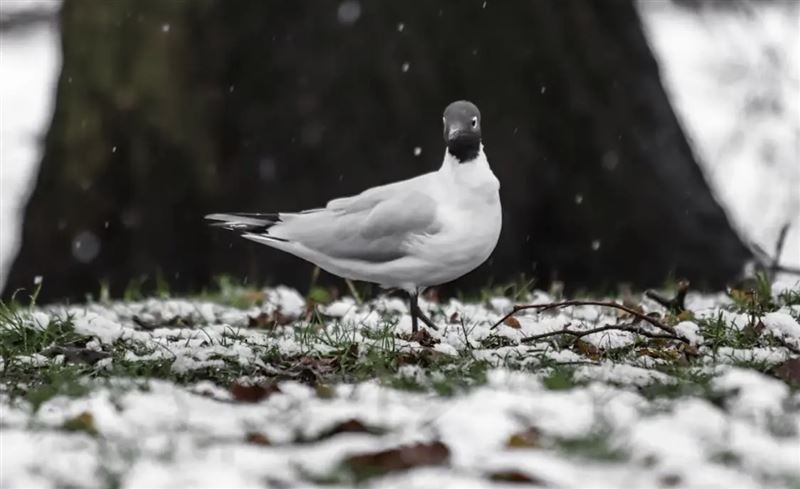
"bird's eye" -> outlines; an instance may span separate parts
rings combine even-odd
[[[476,128],[478,124],[478,120],[476,116],[474,116],[471,121],[473,129],[474,128]]]

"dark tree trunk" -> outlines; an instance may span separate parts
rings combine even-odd
[[[715,288],[735,275],[749,255],[707,186],[666,97],[632,0],[503,2],[453,1],[400,2],[200,1],[121,0],[92,2],[66,0],[62,13],[64,58],[55,112],[36,189],[26,210],[22,248],[5,290],[28,286],[35,275],[45,276],[44,298],[81,298],[107,280],[116,294],[133,278],[161,274],[178,291],[202,288],[217,274],[305,287],[312,267],[291,256],[206,228],[201,216],[212,211],[297,210],[438,167],[444,150],[440,135],[440,112],[448,102],[465,97],[483,109],[485,149],[502,186],[505,227],[491,262],[453,285],[462,289],[531,274],[544,282],[557,278],[572,286],[600,287],[624,281],[640,286],[659,284],[672,273]]]

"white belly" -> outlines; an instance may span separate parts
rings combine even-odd
[[[462,276],[476,268],[488,259],[497,244],[502,224],[502,214],[499,199],[495,193],[494,199],[456,211],[449,217],[446,230],[423,250],[422,255],[429,264],[426,273],[420,277],[417,285],[423,287],[437,285],[451,281]]]

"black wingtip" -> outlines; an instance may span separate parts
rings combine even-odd
[[[213,221],[208,224],[212,227],[216,227],[238,232],[242,234],[248,233],[257,234],[265,233],[273,226],[281,221],[279,214],[275,213],[216,213],[203,216],[208,221]]]

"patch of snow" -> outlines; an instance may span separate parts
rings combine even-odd
[[[30,311],[41,321],[24,321],[25,328],[39,329],[39,323],[70,316],[89,350],[128,344],[125,362],[167,360],[176,374],[234,364],[253,368],[248,375],[283,378],[283,360],[300,356],[311,358],[339,348],[336,338],[357,344],[359,356],[371,348],[450,355],[487,361],[486,382],[444,397],[431,391],[401,391],[377,379],[332,385],[323,396],[316,388],[291,380],[278,381],[279,391],[256,403],[239,402],[228,388],[206,381],[183,386],[170,381],[114,378],[77,397],[54,396],[35,411],[22,398],[12,399],[0,389],[2,487],[39,486],[103,486],[109,474],[123,486],[259,486],[317,487],[338,470],[346,456],[440,439],[450,449],[450,464],[393,473],[367,483],[372,487],[506,487],[488,476],[502,470],[517,470],[554,487],[658,487],[670,483],[688,487],[783,487],[800,473],[795,457],[800,446],[800,400],[783,382],[751,370],[729,366],[733,357],[745,353],[775,364],[789,356],[785,347],[743,350],[699,348],[701,373],[712,375],[711,390],[722,399],[724,410],[701,395],[643,397],[641,388],[655,384],[676,384],[686,381],[653,368],[655,360],[633,355],[622,360],[597,360],[550,342],[519,344],[521,336],[565,327],[588,328],[617,321],[616,312],[590,307],[578,314],[568,309],[520,316],[521,329],[489,327],[498,317],[491,300],[484,304],[425,302],[440,328],[429,333],[438,342],[431,349],[395,336],[411,328],[405,304],[381,298],[361,305],[343,298],[343,317],[315,326],[321,331],[307,337],[305,320],[258,329],[247,319],[262,311],[299,311],[301,302],[291,290],[267,291],[261,307],[242,310],[197,300],[167,299],[52,307]],[[404,364],[392,379],[408,379],[423,387],[457,373]],[[616,458],[602,461],[568,447],[597,444],[620,453]],[[571,369],[575,385],[548,389],[555,364]],[[381,432],[377,434],[354,432],[325,435],[339,424],[352,419]],[[87,414],[98,436],[63,430],[64,423]],[[535,433],[532,447],[509,447],[509,438],[521,432]],[[35,355],[8,360],[48,365],[65,359]],[[677,328],[702,343],[701,331],[690,321]],[[375,326],[395,327],[394,336],[375,339]],[[118,356],[101,360],[94,369],[112,368]],[[255,432],[271,444],[257,445],[247,440]],[[708,302],[706,313],[711,318],[724,311]],[[725,311],[724,320],[739,321],[740,315]],[[262,355],[275,351],[280,360],[273,363]],[[486,340],[502,342],[495,349],[482,346]],[[740,460],[733,464],[718,457],[726,454]],[[456,311],[463,323],[448,322]],[[252,377],[241,382],[259,383],[264,377]]]
[[[124,335],[125,328],[118,323],[112,320],[92,312],[85,312],[82,314],[77,314],[73,319],[74,328],[76,333],[87,336],[95,337],[103,343],[110,344],[119,339]]]
[[[771,378],[752,370],[734,367],[730,367],[726,372],[712,380],[712,384],[715,388],[733,394],[726,403],[726,407],[736,415],[757,417],[762,423],[766,416],[780,413],[782,409],[781,404],[787,398],[789,391],[788,386],[779,380]]]
[[[643,368],[624,364],[616,364],[608,362],[604,362],[598,366],[585,366],[578,369],[575,375],[578,380],[591,380],[622,385],[645,386],[656,382],[663,383],[673,383],[676,381],[672,377],[656,370]]]
[[[675,331],[681,336],[689,340],[691,344],[696,346],[702,344],[704,340],[702,336],[699,333],[699,326],[695,323],[691,321],[682,321],[674,327]]]
[[[767,313],[761,320],[765,327],[776,336],[796,340],[800,340],[800,325],[790,314],[778,311]]]

